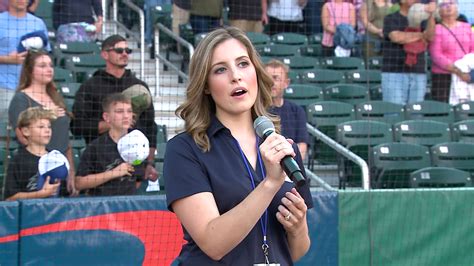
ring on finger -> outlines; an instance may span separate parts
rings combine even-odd
[[[287,221],[289,221],[291,217],[291,212],[289,212],[288,215],[284,216],[284,219]]]

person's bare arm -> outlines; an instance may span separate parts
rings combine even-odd
[[[49,182],[50,178],[49,175],[46,179],[42,189],[38,191],[26,192],[19,192],[6,199],[8,201],[12,201],[21,199],[25,199],[44,198],[49,197],[53,195],[57,192],[60,185],[60,184],[59,180],[57,183],[51,184]]]
[[[330,25],[330,13],[328,5],[328,3],[325,3],[322,8],[322,13],[321,17],[323,29],[328,32],[332,34],[336,33],[335,32],[335,27],[332,25]]]
[[[424,38],[424,34],[421,32],[413,32],[395,31],[391,31],[389,35],[390,40],[395,43],[401,44],[405,44],[418,41]]]
[[[27,52],[18,53],[15,51],[7,55],[4,55],[0,56],[0,63],[3,64],[22,64],[26,56]]]
[[[130,176],[134,169],[130,164],[124,162],[118,166],[113,169],[101,173],[86,175],[88,176],[76,176],[75,183],[77,189],[82,190],[96,187],[113,179],[124,176]]]

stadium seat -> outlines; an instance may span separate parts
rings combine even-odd
[[[474,119],[474,101],[470,101],[468,102],[460,103],[456,105],[453,107],[454,111],[455,121],[469,120]]]
[[[181,24],[177,27],[179,27],[179,36],[187,41],[192,44],[194,43],[194,35],[191,24],[189,23],[184,23],[186,24]],[[186,50],[187,49],[183,50],[186,51]]]
[[[366,66],[368,70],[377,70],[381,69],[382,63],[382,57],[371,57],[367,59],[367,64]]]
[[[284,94],[284,98],[301,106],[306,110],[306,106],[312,103],[318,102],[323,100],[323,91],[321,87],[305,84],[292,84],[287,88],[285,89]]]
[[[468,172],[453,168],[445,167],[428,167],[412,172],[410,175],[410,188],[436,188],[459,187],[471,187],[472,185],[471,174]]]
[[[409,187],[409,177],[412,172],[422,168],[431,166],[429,150],[426,146],[408,143],[387,143],[383,144],[380,144],[372,148],[370,161],[371,169],[371,185],[375,188],[405,188]]]
[[[311,45],[300,46],[299,51],[300,55],[303,56],[318,57],[322,56],[322,46],[319,44],[309,44]]]
[[[100,55],[90,54],[87,54],[79,56],[74,56],[70,58],[66,59],[65,64],[66,68],[72,71],[75,78],[77,82],[81,83],[85,81],[87,77],[87,73],[101,68],[105,68],[105,61]]]
[[[100,47],[96,43],[92,42],[89,43],[85,42],[71,42],[67,43],[63,43],[58,45],[54,48],[53,52],[57,66],[58,65],[64,68],[66,59],[73,56],[80,56],[86,54],[100,54]]]
[[[382,101],[383,99],[383,94],[381,84],[376,84],[374,85],[370,84],[369,91],[369,95],[371,100],[374,101]]]
[[[167,129],[166,125],[158,125],[157,132],[157,143],[166,143],[168,139],[167,130]]]
[[[53,5],[54,1],[52,0],[42,0],[44,1],[39,1],[39,3],[35,11],[35,16],[39,17],[43,19],[48,18],[52,18],[53,16]]]
[[[351,121],[339,124],[337,127],[337,141],[366,161],[369,159],[369,147],[371,147],[379,144],[393,142],[393,135],[391,125],[383,122],[364,120],[357,121]],[[339,156],[338,164],[339,166],[340,188],[345,188],[346,185],[353,186],[362,186],[362,177],[360,168],[354,163],[343,156]]]
[[[67,111],[72,112],[73,108],[74,100],[74,98],[64,98],[64,100],[66,107]]]
[[[308,43],[308,39],[307,36],[301,34],[295,33],[278,33],[271,36],[271,41],[276,44],[293,45],[304,45]]]
[[[165,26],[170,29],[171,29],[172,19],[172,15],[171,17],[172,11],[172,5],[170,4],[161,4],[157,5],[151,10],[152,20],[154,24],[159,23],[163,24]]]
[[[474,120],[463,120],[465,121],[460,121],[453,124],[452,125],[453,140],[457,141],[462,142],[474,143]]]
[[[322,40],[322,33],[315,33],[317,34],[313,34],[309,36],[308,40],[309,44],[321,44]]]
[[[349,70],[364,69],[365,65],[363,60],[361,58],[355,57],[330,57],[322,59],[321,60],[321,65],[325,67],[325,68],[339,70]]]
[[[318,85],[322,87],[324,87],[335,84],[344,82],[344,74],[340,71],[324,69],[319,69],[321,70],[313,71],[304,71],[304,72],[300,74],[299,79],[300,77],[300,82],[304,84],[313,84]]]
[[[281,58],[281,61],[290,67],[291,70],[298,71],[306,71],[313,70],[320,68],[320,64],[319,60],[313,57],[301,56],[294,56],[290,57],[285,57]]]
[[[404,120],[404,109],[402,105],[397,104],[389,102],[381,101],[369,101],[361,103],[356,105],[356,118],[364,120],[371,120],[385,122],[390,124],[394,124],[400,122]]]
[[[306,109],[309,123],[320,130],[323,133],[335,140],[336,138],[336,128],[338,124],[349,121],[354,120],[355,116],[353,105],[341,102],[329,101],[322,101],[308,105]],[[314,145],[312,145],[312,158],[310,158],[310,165],[314,164],[316,160],[320,163],[329,164],[333,164],[337,163],[337,153],[330,147],[323,143],[318,142]]]
[[[58,89],[64,98],[70,98],[74,99],[76,93],[79,89],[81,85],[81,83],[74,83],[70,82],[72,83],[61,83],[57,85]]]
[[[252,44],[257,46],[259,45],[263,45],[270,44],[270,36],[266,35],[268,34],[257,32],[246,32],[247,37],[249,38],[252,43]]]
[[[207,33],[200,33],[195,35],[194,36],[194,46],[197,47],[200,41],[206,37]]]
[[[405,105],[405,116],[407,120],[418,119],[424,119],[438,121],[448,123],[454,122],[454,116],[453,107],[447,103],[435,101],[426,100],[426,101],[408,104]]]
[[[432,158],[433,166],[446,167],[456,168],[474,173],[474,143],[446,142],[431,147],[431,154]]]
[[[359,103],[369,101],[369,90],[365,86],[354,84],[337,84],[328,86],[324,89],[324,99],[331,101],[338,101],[348,103],[354,105]]]
[[[362,83],[370,86],[378,84],[381,84],[381,72],[378,70],[368,70],[358,69],[360,70],[355,70],[347,71],[345,77],[347,82],[350,83]]]
[[[281,57],[287,57],[294,56],[298,54],[298,46],[279,44],[274,44],[272,45],[268,45],[260,46],[256,47],[257,51],[259,52],[260,56],[267,56],[280,58]]]
[[[54,67],[54,76],[53,78],[55,83],[68,83],[75,82],[75,80],[73,76],[72,71],[58,67]]]
[[[428,146],[432,146],[441,143],[451,141],[450,126],[446,123],[436,121],[426,120],[408,120],[394,124],[394,133],[395,141],[402,142],[410,143]]]

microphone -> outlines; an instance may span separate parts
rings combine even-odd
[[[300,168],[297,163],[291,156],[287,155],[281,160],[280,164],[287,175],[298,187],[304,185],[306,181]],[[264,116],[259,116],[254,122],[254,128],[258,136],[264,140],[271,134],[275,131],[274,125],[270,119]]]

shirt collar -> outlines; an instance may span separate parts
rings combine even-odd
[[[211,122],[207,131],[208,136],[211,137],[217,134],[219,131],[224,130],[228,130],[217,118],[214,114],[213,114],[211,118]]]

